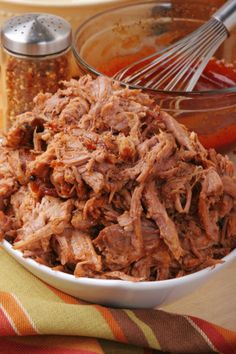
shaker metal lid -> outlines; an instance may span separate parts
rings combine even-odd
[[[30,13],[13,17],[6,21],[3,26],[1,32],[1,40],[4,48],[17,54],[33,56],[39,56],[55,54],[64,50],[71,45],[72,35],[72,31],[69,22],[58,16],[44,13]]]

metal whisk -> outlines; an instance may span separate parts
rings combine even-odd
[[[183,91],[192,91],[209,60],[213,55],[217,49],[228,36],[236,24],[236,0],[229,0],[211,17],[209,21],[184,38],[160,51],[133,63],[122,69],[112,77],[128,84],[136,85],[151,89],[158,89],[170,91],[180,90]]]

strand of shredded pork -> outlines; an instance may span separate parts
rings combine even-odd
[[[212,150],[206,150],[200,143],[195,133],[189,132],[155,104],[153,100],[142,92],[121,87],[107,78],[101,77],[94,80],[86,76],[77,81],[64,82],[64,87],[55,94],[38,94],[33,111],[21,115],[5,137],[0,148],[0,237],[8,240],[26,256],[61,271],[72,273],[79,277],[114,278],[137,281],[167,279],[182,276],[217,263],[236,246],[236,181],[233,175],[233,166],[229,159]]]

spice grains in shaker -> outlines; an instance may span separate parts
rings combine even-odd
[[[33,108],[33,98],[40,92],[49,92],[53,93],[57,91],[60,81],[69,79],[70,74],[68,53],[67,53],[59,57],[40,60],[30,60],[9,56],[6,65],[5,74],[6,90],[5,92],[7,100],[6,104],[7,110],[7,116],[10,124],[15,120],[17,115],[30,110]]]
[[[56,92],[59,87],[62,80],[69,80],[71,77],[71,27],[69,23],[60,17],[48,14],[33,14],[31,13],[20,16],[16,16],[6,22],[3,27],[1,32],[2,44],[3,48],[2,53],[3,102],[4,119],[5,127],[7,130],[18,116],[20,114],[33,109],[33,98],[40,92],[48,92],[52,93]]]

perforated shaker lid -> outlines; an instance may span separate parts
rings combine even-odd
[[[3,26],[1,32],[1,38],[3,47],[12,52],[23,55],[38,56],[50,55],[61,52],[71,45],[72,34],[71,25],[67,21],[60,17],[51,14],[41,13],[29,13],[20,16],[16,16],[6,21]]]

